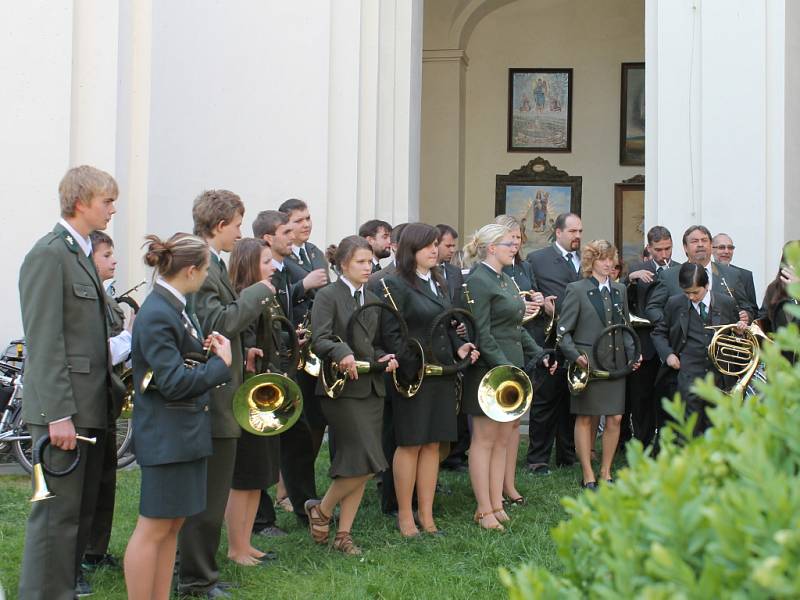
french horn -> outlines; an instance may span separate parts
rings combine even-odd
[[[533,386],[530,379],[524,370],[512,365],[500,365],[489,370],[482,378],[478,386],[478,404],[485,415],[496,422],[510,422],[521,417],[531,406],[533,399]],[[461,285],[465,303],[471,313],[474,300],[471,296],[466,282]]]
[[[401,337],[404,341],[408,339],[407,325],[398,311],[391,306],[378,302],[370,302],[358,307],[350,317],[346,327],[346,337],[344,341],[337,337],[334,339],[340,343],[345,342],[352,350],[354,345],[354,328],[362,312],[375,309],[388,312],[397,320],[401,330]],[[337,362],[330,357],[322,360],[320,375],[322,387],[328,397],[334,399],[340,396],[346,384],[348,377],[347,373],[340,370]],[[362,374],[385,371],[389,361],[380,362],[365,360],[355,360],[356,372]]]
[[[270,436],[279,435],[293,426],[302,414],[303,398],[299,387],[292,378],[296,373],[298,365],[299,344],[294,327],[291,322],[282,315],[278,314],[274,305],[267,308],[262,316],[257,337],[257,344],[263,355],[260,361],[259,374],[249,376],[234,394],[232,406],[234,417],[243,430],[258,436]],[[290,346],[287,359],[287,373],[278,373],[278,368],[270,362],[273,352],[273,337],[276,323],[289,334]]]
[[[633,356],[629,359],[623,367],[615,369],[585,369],[578,365],[577,361],[570,363],[567,372],[567,382],[571,394],[578,395],[584,391],[591,380],[610,380],[623,378],[632,373],[641,353],[641,343],[640,339],[632,327],[626,324],[614,324],[604,329],[593,343],[592,350],[594,363],[600,367],[604,367],[599,358],[599,352],[600,342],[604,337],[613,335],[617,331],[629,334],[633,340],[634,348]],[[580,353],[585,358],[589,364],[587,353]]]
[[[708,357],[716,369],[723,375],[737,378],[737,382],[730,391],[731,394],[743,393],[747,390],[754,375],[761,365],[760,354],[761,341],[769,339],[758,324],[754,322],[747,326],[743,331],[738,332],[736,324],[709,326],[705,327],[715,331],[708,348]]]

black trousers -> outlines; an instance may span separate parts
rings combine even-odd
[[[200,593],[214,587],[219,580],[219,568],[216,561],[216,556],[219,546],[224,516],[232,480],[236,454],[237,438],[212,438],[212,454],[207,460],[207,503],[205,511],[187,518],[178,535],[178,550],[180,554],[178,592],[183,593]]]
[[[570,395],[567,383],[566,369],[560,366],[554,375],[545,377],[534,397],[530,413],[529,432],[529,445],[526,459],[528,464],[549,464],[550,456],[554,442],[556,446],[556,464],[560,466],[572,465],[575,461],[574,430],[575,417],[570,412]],[[558,362],[562,364],[561,357]]]
[[[27,525],[19,587],[19,597],[28,600],[73,600],[79,565],[87,544],[96,506],[104,460],[106,430],[76,428],[79,435],[98,438],[95,445],[78,441],[81,457],[77,467],[71,474],[61,477],[45,477],[48,488],[54,497],[43,501],[32,503]],[[52,447],[44,453],[47,464],[55,470],[63,470],[74,461],[74,452],[64,452]],[[34,443],[49,431],[47,426],[27,425]]]
[[[105,437],[102,472],[100,477],[98,497],[85,554],[102,556],[107,553],[111,535],[115,503],[117,463],[116,427],[110,429]]]
[[[319,398],[315,396],[316,379],[301,371],[296,377],[304,399],[303,412],[300,419],[288,430],[280,435],[280,468],[282,477],[295,514],[300,520],[305,520],[304,503],[317,496],[315,480],[315,463],[327,423],[322,414]]]
[[[276,514],[273,501],[267,490],[261,490],[261,494],[258,508],[253,527],[253,532],[259,531],[267,527],[275,526],[276,522]]]
[[[388,468],[380,474],[380,504],[383,512],[396,511],[398,507],[392,469],[393,459],[397,446],[394,434],[392,403],[392,399],[398,395],[393,383],[391,375],[385,373],[384,377],[386,393],[384,400],[382,443],[384,454],[388,464]]]
[[[471,436],[468,415],[464,413],[459,409],[459,413],[457,417],[457,441],[452,447],[448,456],[442,463],[442,468],[453,467],[467,464],[468,460],[467,455],[471,441]],[[459,378],[458,385],[463,392],[463,379],[461,373],[457,377]]]
[[[633,438],[640,440],[644,446],[650,445],[654,435],[661,422],[660,409],[660,397],[656,396],[655,383],[660,366],[660,359],[656,356],[649,360],[644,360],[638,370],[628,376],[626,384],[626,413],[623,419],[621,435],[621,440],[626,441]]]

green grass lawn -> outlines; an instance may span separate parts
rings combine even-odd
[[[323,599],[363,598],[386,599],[495,598],[506,597],[496,572],[499,567],[529,562],[555,570],[560,569],[549,531],[565,516],[559,500],[563,495],[578,493],[579,468],[555,469],[548,477],[529,475],[520,467],[517,488],[528,498],[528,505],[509,509],[512,521],[505,533],[483,531],[471,521],[475,506],[467,474],[442,473],[441,482],[448,492],[437,495],[435,510],[439,527],[446,530],[447,536],[414,540],[403,540],[396,529],[394,520],[381,515],[374,483],[369,484],[352,533],[365,553],[360,557],[351,557],[314,545],[292,514],[279,511],[278,524],[291,534],[276,541],[256,537],[254,545],[278,551],[279,559],[266,568],[245,568],[234,565],[226,559],[225,536],[218,557],[222,565],[222,579],[240,583],[236,598]],[[0,566],[0,579],[10,597],[15,599],[30,495],[30,482],[25,476],[5,476],[0,481],[0,540],[3,556]],[[139,489],[139,472],[135,469],[119,473],[115,521],[110,551],[121,558],[136,520]],[[91,576],[96,598],[107,599],[125,598],[124,580],[121,571],[103,570]],[[327,488],[327,454],[318,460],[317,485],[321,492]],[[524,464],[524,447],[520,453],[520,465]],[[42,576],[47,577],[47,566],[42,564]]]

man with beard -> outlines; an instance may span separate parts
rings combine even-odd
[[[534,398],[531,410],[529,428],[529,447],[527,455],[528,467],[534,474],[549,474],[549,460],[554,441],[556,445],[556,465],[567,466],[575,462],[574,431],[574,417],[570,413],[570,395],[567,383],[567,371],[563,356],[559,352],[557,358],[559,367],[552,377],[546,377]],[[545,297],[545,310],[548,315],[558,314],[567,284],[580,279],[582,222],[579,216],[573,213],[561,213],[556,219],[554,225],[556,241],[549,246],[530,253],[527,258],[532,267],[539,286],[539,290]],[[537,319],[534,330],[534,338],[539,345],[547,347],[544,330],[549,319]]]
[[[374,219],[361,225],[357,234],[367,240],[373,252],[373,273],[381,269],[379,261],[390,256],[390,235],[393,227],[385,221]]]

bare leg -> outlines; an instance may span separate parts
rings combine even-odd
[[[177,544],[177,537],[185,519],[175,519],[169,534],[161,545],[158,553],[155,577],[153,585],[153,600],[168,600],[170,595]]]
[[[605,480],[611,479],[611,468],[619,440],[620,432],[620,428],[622,415],[606,415],[604,434],[602,440],[602,458],[600,474],[601,478]]]
[[[243,490],[231,489],[225,513],[225,518],[228,534],[229,543],[228,558],[242,566],[253,566],[259,563],[250,553],[250,539],[252,531],[252,520],[248,525],[248,510],[252,497],[256,497],[256,503],[260,495],[260,490]]]
[[[350,478],[356,483],[355,487],[345,496],[340,501],[340,512],[338,526],[338,531],[352,531],[353,523],[361,502],[367,481],[374,476],[368,475],[366,476]]]
[[[328,489],[321,501],[320,508],[324,514],[329,516],[333,514],[334,508],[347,496],[352,493],[355,489],[364,484],[371,476],[370,475],[355,477],[337,477]]]
[[[150,600],[155,597],[156,590],[160,588],[155,576],[168,566],[159,564],[161,556],[162,546],[169,537],[173,535],[172,544],[173,551],[171,556],[162,560],[165,562],[169,561],[169,574],[171,578],[175,555],[174,549],[176,542],[177,531],[183,523],[183,519],[162,519],[139,516],[136,527],[130,539],[124,558],[124,572],[128,596],[132,600]]]
[[[486,516],[480,519],[481,527],[496,528],[500,525],[493,513],[490,491],[490,467],[492,450],[499,432],[499,423],[493,421],[487,417],[473,416],[472,423],[472,433],[469,454],[469,472],[473,490],[477,503],[477,512]]]
[[[393,460],[393,474],[398,505],[398,525],[402,535],[407,537],[418,534],[418,530],[414,522],[412,504],[415,483],[417,479],[417,472],[421,446],[398,446],[395,452]]]
[[[503,492],[508,499],[515,499],[521,496],[516,487],[515,481],[518,453],[520,441],[520,418],[512,422],[512,430],[508,440],[506,455],[505,475],[503,483]]]
[[[596,429],[593,423],[593,417],[590,415],[576,415],[574,433],[576,453],[579,459],[582,468],[583,482],[588,483],[596,480],[591,463],[591,449],[593,445]]]
[[[439,442],[422,445],[418,457],[416,486],[418,502],[418,511],[420,523],[425,531],[437,531],[433,516],[433,505],[439,468]]]
[[[503,485],[506,472],[508,441],[511,435],[513,428],[513,423],[498,423],[498,432],[495,443],[492,449],[490,468],[490,497],[493,511],[497,511],[496,514],[498,520],[502,522],[510,519],[503,509],[502,498]]]

